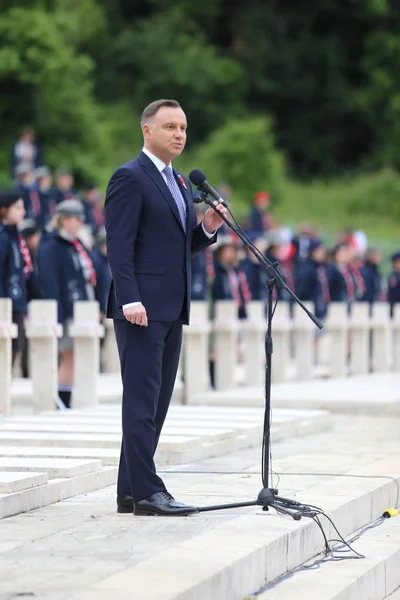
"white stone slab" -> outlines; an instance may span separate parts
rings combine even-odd
[[[106,467],[101,470],[78,477],[67,479],[53,479],[44,485],[41,485],[5,495],[0,495],[0,519],[15,515],[55,503],[61,500],[83,494],[109,486],[115,485],[117,477],[117,467]],[[30,473],[28,475],[33,478],[39,475]],[[42,476],[47,480],[47,474],[42,474]]]
[[[259,422],[263,415],[263,411],[257,410],[251,410],[246,413],[238,414],[230,414],[229,409],[222,413],[212,410],[208,407],[208,412],[199,411],[195,412],[191,411],[174,411],[170,410],[166,420],[166,426],[169,425],[177,426],[188,421],[194,426],[212,425],[216,427],[220,426],[224,424],[231,426],[251,426],[251,424]],[[64,422],[71,422],[84,424],[88,422],[94,425],[102,425],[109,423],[114,426],[118,425],[121,421],[121,417],[119,413],[108,413],[102,412],[84,413],[81,411],[62,411],[58,413],[50,415],[42,413],[39,415],[35,416],[35,422],[47,423]],[[32,416],[24,415],[17,415],[12,417],[12,423],[32,423]],[[5,423],[10,422],[10,419],[5,419]]]
[[[5,432],[17,431],[30,432],[54,432],[54,434],[63,433],[75,433],[108,434],[117,434],[121,435],[123,428],[119,425],[94,425],[89,422],[85,424],[79,423],[53,422],[55,423],[43,423],[36,419],[29,423],[15,423],[11,421],[3,423],[0,427],[0,431]],[[194,423],[185,422],[177,425],[166,424],[163,429],[163,435],[183,436],[186,437],[191,435],[198,436],[207,439],[222,439],[230,436],[235,435],[235,429],[222,428],[220,424],[209,424],[202,425]]]
[[[5,457],[15,457],[62,458],[70,458],[97,459],[101,460],[104,466],[114,466],[118,464],[120,455],[119,449],[107,448],[77,448],[73,447],[65,448],[52,447],[48,446],[43,447],[39,446],[3,446],[0,449],[0,456]]]
[[[25,472],[34,472],[47,473],[50,479],[58,477],[62,478],[79,476],[101,470],[102,464],[100,460],[86,460],[63,458],[45,458],[31,457],[27,458],[15,457],[0,457],[0,471]]]
[[[48,482],[48,475],[45,473],[37,473],[33,474],[29,472],[0,471],[0,494],[8,494],[43,485]]]
[[[0,446],[5,445],[43,446],[78,447],[93,447],[120,448],[121,442],[121,436],[112,434],[101,434],[81,433],[77,434],[59,433],[55,434],[30,432],[26,433],[20,432],[4,432],[0,430]],[[169,436],[161,436],[159,446],[160,450],[164,449],[168,451],[175,447],[178,450],[193,447],[199,443],[199,437]]]

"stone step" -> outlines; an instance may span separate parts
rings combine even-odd
[[[163,548],[156,554],[91,585],[85,590],[72,595],[69,600],[86,600],[103,599],[117,595],[121,598],[128,598],[134,580],[136,596],[142,600],[241,600],[312,558],[323,552],[324,541],[319,529],[313,521],[306,519],[297,522],[285,517],[278,517],[273,510],[266,512],[255,508],[253,512],[222,522],[217,526],[182,542]],[[336,489],[333,485],[315,484],[294,495],[296,500],[322,506],[334,521],[342,535],[347,536],[380,517],[385,509],[396,503],[400,481],[400,464],[397,458],[386,462],[387,480],[380,480],[373,474],[379,469],[378,465],[370,464],[371,478],[366,477],[362,486],[350,479],[345,491],[336,481]],[[397,542],[392,544],[387,559],[395,561],[395,569],[400,574],[398,545],[400,520],[387,520],[379,530],[383,545],[389,534]],[[229,482],[234,476],[221,477],[217,482],[212,482],[214,500],[233,502],[229,495]],[[189,487],[188,493],[180,496],[183,501],[202,504],[201,499],[211,491],[203,485]],[[356,595],[350,596],[335,596],[335,600],[381,600],[385,596]],[[333,527],[322,518],[328,538],[336,537]],[[208,512],[190,517],[188,528],[193,519],[207,519]],[[317,598],[317,596],[302,596],[292,591],[290,598]],[[369,549],[367,560],[375,560],[377,552]],[[138,527],[147,520],[138,518]],[[237,498],[243,502],[246,491]],[[396,585],[395,581],[390,584],[394,590]],[[393,522],[396,526],[396,530],[390,528]]]
[[[12,457],[0,457],[0,472],[8,471],[15,472],[32,472],[47,473],[50,478],[68,478],[83,475],[101,470],[102,466],[101,460],[88,460],[64,458]]]
[[[366,532],[360,539],[352,544],[353,549],[365,556],[365,559],[355,560],[350,560],[346,562],[327,562],[321,565],[318,570],[307,570],[294,573],[291,577],[281,581],[277,581],[275,586],[260,592],[255,596],[249,596],[250,599],[261,600],[293,600],[293,598],[307,598],[307,600],[351,600],[355,599],[382,600],[395,590],[400,584],[400,520],[387,520],[379,527]]]
[[[19,446],[46,446],[50,445],[68,447],[87,447],[120,448],[121,442],[121,435],[115,434],[71,433],[49,433],[23,432],[3,431],[0,427],[0,446],[4,445]],[[170,436],[161,436],[159,446],[160,451],[168,452],[174,450],[181,451],[187,448],[192,448],[199,444],[199,437]]]
[[[78,448],[70,447],[68,448],[44,446],[22,446],[18,447],[12,446],[3,446],[0,449],[0,456],[4,457],[39,458],[69,458],[92,459],[96,459],[100,460],[104,466],[113,466],[118,465],[120,454],[119,449],[107,448]]]
[[[10,494],[14,492],[18,492],[46,484],[48,480],[48,475],[43,472],[34,473],[23,471],[12,471],[4,472],[0,471],[0,503],[1,501],[1,494]]]
[[[17,477],[24,475],[40,483],[35,483],[31,489],[27,489],[26,485],[18,491],[10,492],[6,494],[0,494],[0,519],[1,519],[59,502],[61,500],[69,498],[107,487],[115,484],[117,476],[117,467],[104,467],[103,469],[88,474],[70,478],[58,478],[48,480],[47,474],[29,473],[13,473]],[[7,472],[0,472],[0,482],[4,476],[11,477],[11,473]],[[39,478],[42,477],[41,483]]]
[[[243,425],[248,426],[259,423],[263,419],[264,410],[258,411],[251,410],[251,412],[230,415],[228,411],[221,413],[208,409],[208,411],[193,412],[189,410],[181,411],[170,411],[166,420],[166,424],[172,424],[176,427],[183,422],[187,423],[188,421],[194,425],[214,424],[220,427],[221,423],[237,426]],[[116,412],[101,412],[97,411],[89,412],[83,412],[79,410],[70,410],[53,413],[41,413],[37,416],[17,415],[12,417],[12,423],[32,423],[32,418],[39,419],[41,423],[66,422],[74,422],[85,423],[89,421],[93,424],[100,425],[110,422],[114,425],[121,423],[121,416],[120,411]],[[6,418],[3,423],[8,423],[11,418]],[[277,415],[280,421],[283,418],[279,415]]]
[[[122,431],[121,425],[94,425],[89,422],[85,424],[79,423],[67,423],[63,422],[45,423],[41,423],[40,420],[35,420],[31,423],[20,423],[6,422],[0,426],[0,432],[34,432],[75,433],[108,434],[117,434],[121,435]],[[198,436],[205,440],[212,441],[234,436],[236,431],[235,429],[222,429],[220,426],[213,424],[201,426],[194,424],[182,423],[178,426],[166,425],[163,429],[163,434],[169,436]],[[261,424],[248,427],[238,427],[238,431],[245,429],[253,428],[257,431],[261,431]]]

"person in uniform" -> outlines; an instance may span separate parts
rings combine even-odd
[[[300,300],[313,302],[315,316],[319,319],[326,318],[328,306],[331,301],[328,274],[326,267],[326,250],[325,246],[321,240],[310,240],[308,259],[300,263],[295,274],[295,285],[296,293]]]
[[[23,349],[24,343],[24,322],[27,310],[27,280],[32,276],[34,269],[30,254],[25,240],[18,230],[18,226],[22,223],[25,215],[24,202],[18,192],[12,191],[0,192],[0,298],[12,298],[12,319],[18,328],[18,336],[12,340],[12,363]]]
[[[388,284],[387,299],[390,304],[391,310],[391,315],[394,316],[395,305],[400,303],[400,252],[395,252],[391,257],[392,266],[392,270],[388,279]]]
[[[83,204],[77,199],[63,200],[57,207],[53,222],[54,229],[51,233],[44,235],[39,245],[38,254],[39,287],[43,298],[56,300],[58,305],[58,322],[63,325],[63,336],[59,341],[60,364],[59,369],[59,397],[68,409],[71,404],[71,394],[73,382],[73,340],[69,334],[69,330],[73,316],[73,302],[85,300],[92,301],[96,299],[95,291],[97,282],[96,273],[90,254],[78,237],[83,222],[85,217]]]

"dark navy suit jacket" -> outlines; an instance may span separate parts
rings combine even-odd
[[[107,235],[107,250],[112,276],[112,280],[107,309],[107,316],[116,319],[124,319],[122,306],[132,302],[142,302],[146,310],[148,319],[155,321],[176,321],[181,315],[184,323],[189,323],[191,275],[191,256],[214,242],[217,237],[207,238],[201,224],[197,225],[191,186],[186,178],[174,171],[175,177],[186,204],[186,233],[182,225],[176,204],[160,172],[148,156],[141,151],[138,157],[126,163],[113,174],[107,188],[105,207],[105,223]]]

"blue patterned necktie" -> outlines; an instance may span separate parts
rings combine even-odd
[[[165,166],[162,172],[164,173],[166,178],[168,187],[174,199],[177,206],[182,225],[186,232],[186,206],[184,200],[180,191],[177,183],[173,174],[172,168],[169,166]]]

